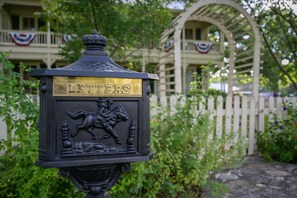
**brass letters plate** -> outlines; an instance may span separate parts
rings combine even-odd
[[[86,77],[54,77],[53,82],[53,96],[76,96],[97,97],[142,97],[142,79],[115,78]]]

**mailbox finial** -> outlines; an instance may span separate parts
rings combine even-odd
[[[98,34],[96,30],[94,30],[93,33],[94,34],[88,35],[83,36],[83,42],[87,49],[88,50],[95,50],[104,51],[104,47],[106,46],[107,42],[107,38],[103,36]]]

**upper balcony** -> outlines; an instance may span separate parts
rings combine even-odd
[[[56,60],[62,61],[63,59],[59,54],[60,46],[65,45],[67,41],[67,37],[62,34],[51,32],[29,31],[0,30],[0,50],[3,52],[9,52],[10,59],[15,60],[36,60],[43,61],[49,68]],[[205,64],[209,61],[217,61],[222,59],[223,51],[222,44],[218,42],[214,42],[191,40],[186,40],[182,41],[181,40],[182,56],[188,64],[198,63]],[[138,57],[143,56],[147,62],[158,63],[161,57],[165,57],[168,59],[168,63],[172,63],[173,65],[172,59],[174,55],[172,48],[168,51],[164,52],[164,49],[160,55],[160,49],[149,49],[151,50],[143,49],[140,50],[130,49],[135,51],[133,54]]]
[[[8,52],[10,59],[19,60],[42,60],[46,63],[46,59],[62,60],[62,58],[59,54],[59,46],[60,46],[66,43],[66,41],[63,35],[58,33],[49,32],[29,31],[2,30],[0,32],[0,50],[3,52]]]
[[[50,46],[54,48],[58,48],[60,45],[65,44],[66,41],[64,40],[63,35],[59,33],[55,33],[51,32],[50,33],[46,32],[36,31],[25,31],[7,30],[1,30],[0,33],[0,41],[1,45],[10,46],[15,46],[16,44],[14,40],[13,39],[11,34],[15,33],[20,34],[32,34],[34,37],[28,46],[33,47],[46,47]],[[48,37],[49,35],[49,39],[48,41]]]

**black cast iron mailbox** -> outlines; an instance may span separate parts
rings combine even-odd
[[[128,70],[114,63],[104,50],[108,39],[95,33],[84,36],[83,41],[86,47],[84,54],[79,60],[63,68],[33,70],[29,75],[40,79],[40,83],[39,156],[37,165],[41,167],[52,167],[59,168],[63,176],[69,177],[78,188],[87,193],[87,197],[103,197],[105,192],[115,183],[121,173],[129,170],[130,162],[143,161],[151,159],[150,146],[149,111],[149,96],[150,92],[149,81],[158,79],[157,75]]]

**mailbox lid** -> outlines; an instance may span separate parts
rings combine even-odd
[[[108,58],[110,60],[107,62],[101,62],[100,59],[103,58],[99,56],[91,57],[92,58],[98,59],[94,61],[90,61],[90,58],[87,56],[82,56],[79,60],[72,64],[61,68],[49,69],[35,69],[30,72],[30,76],[38,78],[44,76],[70,76],[77,77],[81,76],[90,77],[100,77],[123,78],[144,79],[153,80],[157,80],[159,79],[158,75],[149,73],[132,71],[124,68],[116,64]]]

